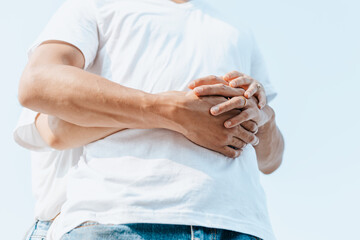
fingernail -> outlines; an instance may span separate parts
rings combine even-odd
[[[260,139],[256,138],[256,143],[255,141],[254,146],[257,146],[259,144],[259,140]]]
[[[232,87],[236,87],[236,83],[235,82],[231,82],[230,85]]]
[[[227,121],[226,123],[225,121],[225,127],[229,128],[230,126],[231,128],[231,121]]]
[[[203,89],[202,91],[202,88],[195,88],[194,91],[199,94],[202,93]]]
[[[189,84],[188,87],[190,88],[194,88],[195,87],[195,83],[193,82]]]
[[[219,112],[219,107],[215,106],[216,107],[212,107],[211,110],[212,113],[215,114]]]

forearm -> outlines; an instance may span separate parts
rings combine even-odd
[[[66,122],[56,117],[45,115],[47,114],[39,114],[36,120],[36,127],[44,141],[51,147],[55,149],[61,150],[73,148],[80,147],[95,141],[101,139],[114,133],[125,129],[110,128],[98,127],[83,127]]]
[[[158,96],[122,86],[95,74],[90,73],[76,67],[58,64],[52,64],[25,70],[19,90],[19,95],[20,101],[24,106],[39,112],[54,116],[79,126],[87,127],[128,128],[149,128],[168,127],[167,117],[163,115],[167,111],[157,108],[164,107],[164,105],[156,106]]]
[[[262,126],[259,129],[257,136],[260,140],[258,145],[255,147],[259,169],[265,174],[269,174],[273,172],[278,169],[281,164],[283,156],[284,148],[284,140],[282,135],[276,124],[275,119],[275,114],[273,110],[268,105],[263,109],[264,115],[265,113],[269,120]]]

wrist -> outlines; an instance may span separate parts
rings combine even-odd
[[[148,97],[149,101],[144,106],[144,111],[151,114],[151,117],[154,123],[153,128],[162,128],[167,129],[181,133],[184,133],[185,130],[179,122],[179,112],[181,103],[178,94],[172,94],[169,92],[164,93],[156,94],[150,94]]]

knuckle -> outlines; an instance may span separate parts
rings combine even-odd
[[[199,79],[194,80],[194,82],[196,85],[199,84],[203,83],[205,80],[201,78]]]
[[[248,135],[246,140],[247,140],[248,143],[254,142],[256,138],[254,134],[249,134],[251,135]]]
[[[250,142],[254,142],[256,139],[255,135],[252,134],[248,136],[248,141]]]
[[[234,133],[233,131],[233,135],[238,136],[236,137],[240,137],[243,133],[243,131],[244,131],[242,127],[238,125],[236,125],[233,129]],[[233,120],[232,121],[233,123]]]
[[[238,78],[237,77],[237,82],[240,84],[244,84],[246,82],[246,78],[242,76]]]
[[[219,87],[223,90],[226,90],[227,88],[227,86],[223,84],[222,83]]]
[[[238,80],[232,80],[231,83],[231,85],[229,86],[234,87],[238,87],[239,85]]]
[[[239,141],[235,138],[233,137],[231,141],[232,146],[237,147],[239,146]]]
[[[200,80],[194,80],[193,83],[194,86],[196,87],[202,84],[202,81]]]
[[[240,141],[239,145],[238,143],[238,148],[241,149],[243,149],[246,145],[247,144],[242,141]]]
[[[228,136],[227,134],[225,138],[226,142],[226,143],[230,143],[234,142],[232,135],[233,134],[228,134]]]
[[[258,127],[257,124],[253,123],[251,127],[251,130],[249,131],[256,132],[258,131]]]
[[[251,125],[249,121],[245,121],[247,122],[243,122],[241,125],[242,127],[249,130],[251,127]]]
[[[249,117],[249,112],[247,111],[243,111],[242,114],[243,118],[245,118],[245,119]]]
[[[246,127],[247,127],[249,131],[254,132],[256,131],[257,127],[256,123],[255,123],[251,121],[249,121],[248,123],[247,121]]]
[[[240,132],[240,130],[239,126],[237,126],[228,130],[230,130],[231,137],[232,136],[239,136]]]
[[[212,89],[207,85],[201,85],[201,87],[197,87],[199,92],[201,92],[201,94],[206,95],[204,94],[208,94],[208,92]]]
[[[219,152],[224,155],[228,157],[229,157],[229,150],[225,148],[221,148],[220,150],[219,148]]]
[[[231,159],[231,156],[228,150],[224,150],[223,153],[223,155],[227,156],[225,157],[230,157]]]
[[[208,79],[212,81],[213,81],[217,80],[217,76],[213,75],[209,75]]]
[[[229,149],[228,152],[228,156],[232,158],[235,158],[237,154],[235,150],[231,149]]]
[[[246,91],[242,88],[238,88],[236,89],[239,95],[243,96],[245,92]]]
[[[235,71],[230,71],[227,75],[227,77],[232,78],[233,78],[233,77],[235,73]]]

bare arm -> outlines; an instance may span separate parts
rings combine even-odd
[[[38,47],[33,54],[21,78],[19,89],[19,100],[22,105],[39,112],[56,117],[72,124],[83,127],[94,127],[109,128],[107,134],[113,130],[130,128],[137,129],[164,128],[181,133],[191,141],[201,146],[223,154],[229,157],[238,157],[241,151],[237,150],[245,144],[257,142],[257,138],[254,134],[241,128],[225,129],[222,123],[228,118],[237,114],[237,109],[218,117],[212,117],[208,111],[211,107],[227,100],[222,97],[211,97],[201,98],[192,93],[179,92],[173,91],[160,94],[151,94],[138,90],[125,87],[92,73],[87,72],[82,69],[84,65],[84,58],[81,52],[76,47],[60,42],[49,42]],[[91,135],[85,142],[103,135],[102,129],[99,134]],[[57,132],[49,132],[51,141],[51,135]],[[75,144],[81,144],[82,140]],[[213,129],[209,133],[208,129]]]
[[[36,126],[41,136],[46,143],[51,147],[58,150],[61,150],[79,147],[83,146],[90,143],[101,139],[124,129],[111,128],[101,127],[84,127],[73,124],[60,119],[56,117],[51,116],[44,114],[39,114],[36,120]]]
[[[153,107],[157,97],[139,90],[128,88],[115,83],[95,74],[90,73],[83,70],[84,60],[82,53],[74,46],[58,42],[50,42],[39,46],[32,55],[24,71],[20,81],[19,90],[19,100],[22,105],[36,111],[50,115],[56,116],[68,122],[84,127],[139,128],[169,127],[166,116],[160,116]],[[166,114],[167,111],[160,111]]]
[[[282,162],[284,150],[284,140],[282,135],[276,124],[275,119],[275,113],[272,108],[267,105],[262,110],[269,120],[263,126],[259,127],[259,132],[258,130],[257,136],[259,139],[259,144],[255,148],[258,161],[259,169],[265,174],[269,174],[273,172],[278,169]]]

